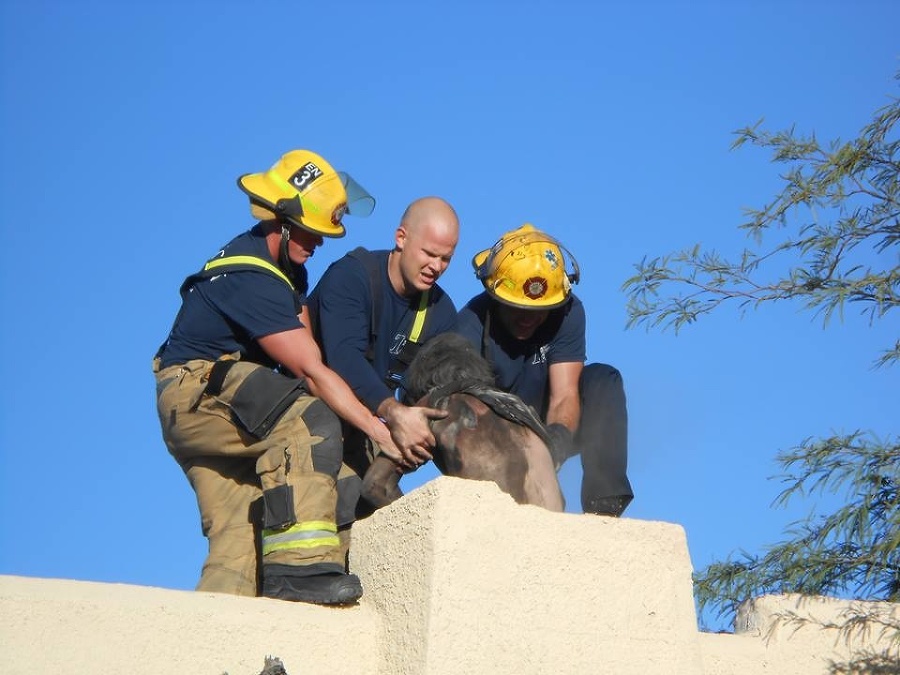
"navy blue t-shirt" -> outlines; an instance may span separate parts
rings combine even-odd
[[[583,304],[573,293],[564,306],[551,310],[547,319],[529,340],[517,340],[511,337],[501,325],[495,314],[490,317],[490,332],[485,336],[484,328],[485,319],[494,303],[485,291],[469,301],[459,312],[456,331],[471,341],[492,364],[498,388],[517,395],[541,414],[545,416],[549,397],[549,365],[556,363],[586,361],[586,321]]]
[[[316,336],[322,350],[324,361],[348,383],[361,401],[374,413],[383,400],[392,396],[393,392],[386,381],[391,362],[408,340],[421,298],[420,293],[409,299],[398,294],[389,281],[387,269],[388,250],[368,252],[375,257],[381,287],[380,316],[376,323],[374,344],[370,345],[373,307],[369,276],[363,262],[349,254],[331,264],[309,296],[310,313],[314,318]],[[424,326],[417,342],[422,343],[434,335],[452,330],[455,325],[456,309],[451,299],[437,284],[430,291]]]
[[[161,366],[165,367],[195,359],[215,360],[225,354],[240,352],[242,358],[271,366],[275,366],[255,342],[260,337],[301,327],[298,315],[305,301],[308,284],[306,268],[301,265],[292,265],[294,291],[285,281],[262,269],[228,270],[204,279],[197,279],[183,291],[182,307],[161,353]],[[211,259],[240,255],[247,255],[273,262],[262,229],[259,224],[231,241]]]

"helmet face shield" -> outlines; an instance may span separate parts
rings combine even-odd
[[[476,275],[494,298],[506,304],[526,309],[548,309],[562,305],[567,301],[573,283],[577,283],[580,274],[575,257],[554,238],[527,224],[522,227],[506,234],[491,248],[481,252],[473,258]],[[566,271],[567,259],[572,267],[572,272]]]
[[[346,205],[346,213],[350,215],[361,217],[365,217],[369,215],[373,212],[375,205],[375,199],[358,183],[346,172],[337,172],[345,189],[347,198]]]
[[[266,172],[242,175],[238,180],[238,185],[250,198],[252,210],[257,207],[277,218],[321,236],[330,237],[342,237],[346,233],[341,220],[346,213],[362,216],[369,215],[374,208],[375,199],[348,175],[334,170],[330,164],[317,154],[304,150],[295,150],[287,153]]]

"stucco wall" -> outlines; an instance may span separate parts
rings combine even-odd
[[[0,672],[8,675],[115,672],[191,675],[257,675],[267,654],[281,657],[289,675],[320,673],[361,673],[442,675],[454,673],[527,674],[574,673],[712,675],[826,675],[833,667],[868,648],[900,666],[900,647],[873,629],[848,636],[838,628],[854,610],[900,622],[899,606],[886,603],[855,604],[820,598],[775,597],[758,599],[741,614],[736,635],[699,634],[691,594],[690,563],[683,529],[675,524],[557,513],[516,504],[492,484],[441,477],[354,526],[351,565],[363,580],[365,594],[358,606],[336,609],[270,600],[112,584],[0,576]]]
[[[549,512],[538,507],[520,506],[491,484],[440,478],[355,526],[350,563],[363,580],[368,597],[384,620],[388,642],[405,646],[389,654],[380,673],[583,673],[587,672],[700,674],[701,670],[695,617],[691,592],[690,565],[683,528],[672,524]]]
[[[900,674],[900,603],[849,602],[830,598],[789,595],[785,596],[765,596],[746,603],[737,615],[734,635],[701,634],[701,645],[706,675],[740,675],[744,673],[758,673],[768,675],[822,674],[839,675],[854,673],[861,675],[877,675]]]

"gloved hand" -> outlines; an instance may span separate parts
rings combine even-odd
[[[577,453],[574,445],[574,435],[567,427],[559,423],[554,423],[547,426],[547,431],[551,441],[550,446],[550,453],[553,460],[555,469],[558,471],[567,458]]]

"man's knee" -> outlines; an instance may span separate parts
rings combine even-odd
[[[624,426],[627,422],[627,408],[625,391],[622,376],[619,370],[607,364],[595,363],[584,367],[580,381],[580,396],[582,407],[581,428],[589,428],[598,424],[608,426],[613,423]]]
[[[301,416],[310,434],[318,439],[311,447],[311,460],[314,471],[328,475],[336,479],[341,468],[343,453],[343,447],[341,423],[337,415],[320,399],[315,399],[303,412]]]
[[[251,504],[260,496],[261,491],[253,460],[245,458],[219,457],[203,457],[184,463],[183,467],[187,477],[196,494],[204,537],[215,536],[220,532],[252,522],[249,516]]]
[[[623,389],[623,379],[620,371],[616,368],[610,365],[602,363],[590,363],[583,369],[580,380],[580,388],[583,396],[589,392]]]

